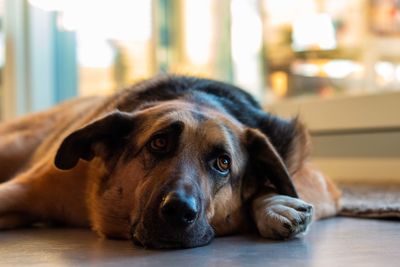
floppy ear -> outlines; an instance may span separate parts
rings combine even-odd
[[[116,147],[121,140],[133,130],[134,124],[134,120],[132,114],[115,111],[102,118],[74,132],[65,138],[58,149],[55,159],[55,166],[60,169],[65,170],[71,169],[77,165],[79,159],[90,161],[97,154],[105,153],[104,149],[116,149]],[[100,149],[99,145],[103,146]]]
[[[248,172],[251,173],[251,178],[254,181],[248,181],[256,190],[261,188],[270,181],[279,194],[286,195],[293,197],[299,197],[293,184],[289,173],[282,159],[268,138],[258,130],[252,129],[246,129],[245,135],[249,157]]]

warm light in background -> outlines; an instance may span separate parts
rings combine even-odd
[[[136,79],[146,78],[151,75],[151,60],[152,23],[152,0],[136,0],[132,1],[120,0],[105,1],[89,0],[29,0],[30,5],[48,12],[57,11],[57,25],[60,30],[76,32],[76,50],[79,67],[79,95],[105,94],[113,92],[116,88],[120,88],[131,83]]]
[[[60,19],[60,26],[67,30],[76,31],[78,36],[78,56],[79,62],[82,66],[93,67],[110,67],[113,63],[114,51],[109,40],[115,40],[129,42],[148,42],[151,38],[151,0],[131,1],[118,0],[110,1],[102,1],[88,0],[84,1],[70,0],[63,8]]]
[[[329,77],[337,79],[343,79],[349,76],[350,75],[355,74],[360,75],[359,73],[363,72],[364,70],[363,66],[353,61],[349,60],[332,60],[328,62],[322,67],[323,72]]]
[[[263,83],[261,61],[260,61],[262,45],[262,26],[261,15],[258,8],[258,1],[250,0],[246,1],[240,0],[231,0],[231,40],[233,68],[235,80],[235,83],[247,89],[255,96],[260,99],[262,98]]]
[[[186,54],[190,62],[196,65],[206,65],[210,61],[211,53],[211,48],[213,33],[212,2],[211,0],[183,0],[184,18],[184,34]]]
[[[68,30],[74,30],[88,37],[128,41],[139,42],[150,40],[151,36],[151,0],[138,0],[132,1],[120,0],[106,1],[86,0],[82,1],[76,0],[68,0],[62,11],[61,22],[61,26]]]
[[[69,2],[73,2],[75,0],[70,1],[66,0],[28,0],[29,4],[31,4],[31,5],[48,12],[53,11],[61,11]]]
[[[400,77],[396,76],[399,74],[398,67],[394,64],[390,62],[382,61],[376,63],[374,67],[377,77],[377,81],[381,86],[385,86],[389,84],[393,81],[397,79],[400,81]]]
[[[262,23],[260,18],[260,14],[254,1],[232,0],[231,4],[232,24],[231,28],[232,36],[232,54],[233,60],[237,60],[239,61],[259,54],[262,44]],[[254,4],[250,4],[252,1]]]
[[[353,61],[349,60],[339,60],[310,60],[307,62],[301,61],[297,61],[292,64],[291,70],[294,74],[303,76],[308,77],[316,77],[314,76],[327,77],[337,79],[342,79],[354,74],[360,75],[359,73],[365,69],[361,65]]]
[[[29,0],[29,4],[46,11],[57,11],[60,13],[58,19],[58,26],[67,31],[76,31],[78,38],[78,59],[81,66],[103,68],[112,66],[115,54],[109,40],[115,40],[129,42],[149,42],[152,36],[151,5],[151,0],[137,0],[133,1],[119,0],[108,1],[86,0],[82,1],[78,0]]]
[[[287,95],[288,87],[288,74],[282,71],[276,71],[278,72],[274,72],[270,75],[271,79],[271,86],[275,94],[279,97],[283,97]]]
[[[399,36],[399,9],[395,1],[387,0],[295,0],[182,0],[178,1],[130,0],[27,0],[32,6],[57,14],[57,25],[60,29],[76,33],[76,50],[79,66],[79,87],[82,92],[97,93],[102,90],[110,92],[127,84],[153,75],[160,71],[189,74],[223,79],[245,88],[261,100],[265,95],[290,97],[298,95],[332,95],[347,92],[373,92],[377,89],[400,90],[400,64],[398,60],[399,49],[395,39]],[[386,42],[391,43],[390,49],[386,49]],[[83,88],[97,88],[95,92]],[[382,43],[378,47],[376,40]]]
[[[291,24],[296,18],[305,16],[311,14],[315,13],[317,9],[316,1],[314,0],[263,0],[263,5],[268,17],[269,25],[274,26],[284,24]]]
[[[328,14],[319,13],[317,14],[310,14],[300,18],[296,19],[293,24],[293,32],[292,36],[293,40],[293,49],[297,51],[313,50],[330,50],[336,48],[336,35],[332,19]]]

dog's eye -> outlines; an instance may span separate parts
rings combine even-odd
[[[229,156],[225,154],[221,155],[216,159],[216,160],[214,164],[214,168],[218,170],[220,172],[224,174],[228,173],[230,169],[231,165],[231,160]]]
[[[166,136],[162,135],[161,136],[157,136],[152,139],[149,144],[149,147],[152,151],[157,152],[164,152],[167,150],[168,146],[168,139]]]

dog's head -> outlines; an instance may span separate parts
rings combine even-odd
[[[147,247],[163,248],[200,246],[209,243],[215,234],[221,235],[238,231],[247,217],[245,206],[247,200],[262,190],[266,184],[273,185],[279,193],[294,196],[296,193],[284,163],[267,137],[257,130],[246,127],[230,116],[212,109],[177,100],[148,104],[133,113],[115,111],[68,136],[59,147],[55,162],[57,167],[65,170],[73,168],[81,158],[87,161],[92,160],[88,190],[91,221],[95,230],[108,237],[132,238],[135,242]]]

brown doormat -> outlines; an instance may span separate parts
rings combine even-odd
[[[377,218],[400,219],[400,185],[371,185],[349,184],[343,184],[339,186],[342,190],[342,209],[339,214],[343,216]]]

